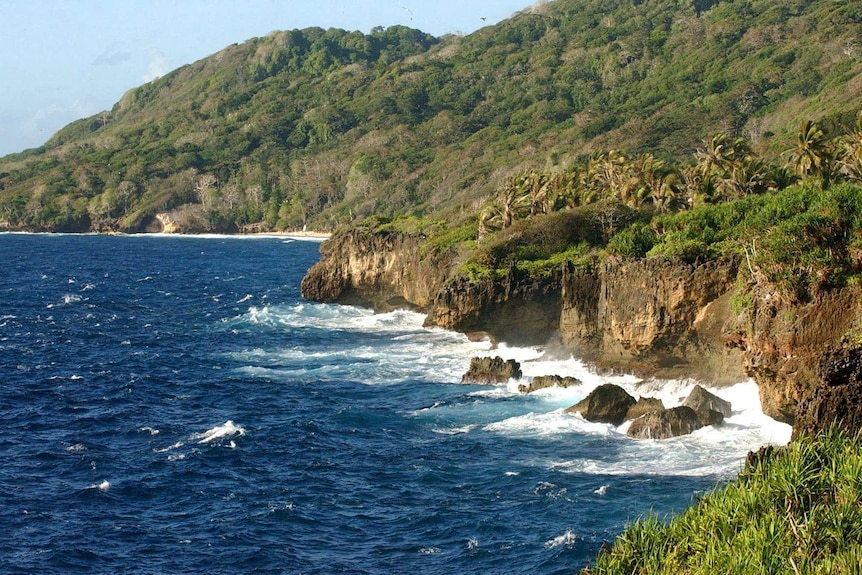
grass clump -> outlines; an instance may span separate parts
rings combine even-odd
[[[592,575],[649,575],[782,574],[811,575],[858,574],[862,560],[862,446],[859,435],[853,437],[840,430],[832,429],[798,440],[783,448],[766,450],[761,457],[753,458],[736,480],[697,501],[688,511],[666,523],[653,516],[636,523],[617,538],[612,548],[601,552],[594,567],[584,569],[582,573]]]
[[[562,252],[558,252],[544,258],[520,260],[516,265],[516,269],[532,279],[546,279],[551,277],[556,273],[560,273],[564,264],[569,263],[573,264],[577,267],[590,267],[594,262],[593,251],[588,243],[583,242]]]

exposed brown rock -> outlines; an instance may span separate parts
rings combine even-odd
[[[702,426],[694,409],[684,406],[646,414],[632,421],[627,433],[631,437],[641,439],[665,439],[691,433]]]
[[[519,379],[522,375],[519,362],[512,360],[504,360],[499,357],[471,358],[470,368],[462,377],[461,383],[470,384],[490,385],[508,382],[511,379]]]
[[[321,260],[308,271],[302,282],[301,295],[308,300],[371,306],[379,310],[402,308],[427,309],[447,279],[455,262],[455,254],[447,252],[429,254],[422,251],[423,237],[399,233],[377,233],[356,229],[337,233],[321,245]]]
[[[625,418],[626,421],[635,419],[646,414],[665,410],[665,407],[660,399],[654,398],[642,397],[637,400],[637,402],[628,409]]]
[[[696,411],[699,420],[702,427],[711,426],[717,427],[724,424],[724,415],[720,412],[709,409],[701,409]]]
[[[521,384],[518,388],[520,393],[531,393],[538,390],[554,387],[566,388],[581,385],[581,381],[573,377],[563,377],[556,375],[534,377],[528,385]]]
[[[623,422],[630,407],[636,403],[635,399],[620,387],[613,384],[603,384],[598,387],[579,403],[565,410],[566,413],[575,414],[580,414],[589,421],[619,425]]]
[[[820,384],[805,398],[800,402],[795,418],[793,437],[815,434],[834,425],[844,429],[855,435],[862,427],[862,345],[846,345],[828,349],[820,366]]]
[[[811,295],[808,301],[791,301],[766,281],[748,287],[746,298],[749,302],[744,311],[744,321],[734,342],[743,352],[745,371],[757,382],[764,413],[780,421],[793,424],[801,401],[811,402],[816,388],[824,383],[824,366],[830,363],[830,349],[841,346],[842,339],[849,333],[862,333],[862,286],[856,285],[840,289],[824,290]],[[837,382],[851,375],[846,369],[831,369]]]
[[[691,408],[697,412],[702,411],[714,411],[719,413],[726,418],[732,416],[732,407],[730,402],[724,400],[709,392],[699,385],[695,385],[688,397],[684,400],[683,405]]]
[[[472,282],[464,278],[454,278],[438,292],[430,309],[426,324],[464,332],[482,331],[492,333],[497,340],[518,344],[544,344],[553,339],[559,328],[560,308],[560,276],[532,280],[523,277],[511,268],[503,279],[495,280],[489,278]]]
[[[563,344],[599,366],[655,377],[692,377],[718,385],[735,383],[743,379],[741,352],[724,344],[735,332],[736,325],[731,303],[739,267],[738,259],[692,264],[659,258],[620,263],[609,263],[593,274],[569,266],[563,276],[562,307],[560,325]]]

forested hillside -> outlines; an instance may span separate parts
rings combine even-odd
[[[411,215],[459,220],[476,216],[491,193],[532,172],[553,177],[613,149],[628,158],[649,157],[684,169],[718,132],[730,143],[742,137],[751,151],[766,160],[789,160],[780,154],[796,145],[801,120],[814,120],[821,139],[833,140],[851,127],[862,102],[862,0],[558,0],[534,5],[506,21],[465,36],[435,38],[404,26],[373,30],[370,34],[316,28],[273,33],[238,44],[127,93],[111,110],[70,124],[40,148],[0,158],[0,226],[12,229],[67,231],[139,231],[153,225],[155,214],[168,212],[182,231],[320,228],[330,230],[372,215]]]

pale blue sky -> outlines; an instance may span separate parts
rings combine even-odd
[[[373,26],[407,25],[438,36],[448,33],[468,33],[500,21],[534,4],[536,0],[0,0],[0,156],[41,145],[57,130],[72,121],[111,108],[124,92],[171,70],[214,53],[227,46],[274,31],[317,26],[369,32]]]

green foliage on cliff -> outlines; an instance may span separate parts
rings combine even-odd
[[[712,575],[719,573],[798,574],[857,574],[862,562],[862,442],[839,431],[824,431],[813,437],[804,438],[750,463],[735,481],[703,497],[684,513],[666,523],[655,517],[650,517],[631,526],[615,541],[611,549],[600,554],[595,566],[583,571],[592,575],[619,575],[637,573],[643,575]]]
[[[673,209],[674,198],[663,195],[673,184],[662,162],[682,163],[709,133],[745,136],[765,159],[775,158],[794,142],[799,117],[815,120],[827,140],[838,134],[862,105],[858,81],[862,66],[862,2],[759,0],[659,0],[653,1],[557,0],[538,4],[508,20],[465,37],[434,38],[403,26],[373,30],[370,34],[313,28],[275,33],[234,46],[127,93],[111,110],[70,124],[38,149],[0,159],[0,221],[12,227],[52,230],[142,229],[156,212],[174,211],[173,215],[209,229],[334,228],[373,215],[413,215],[455,222],[475,217],[476,203],[518,175],[539,171],[560,172],[597,150],[623,149],[645,161],[639,167],[658,177],[649,192],[662,209]],[[748,162],[746,191],[764,186],[759,164]],[[733,193],[733,186],[715,186],[718,197]],[[579,205],[590,198],[563,197],[560,201]],[[645,187],[629,189],[633,198],[644,199]],[[819,140],[815,129],[808,140],[815,150]]]
[[[645,255],[675,257],[693,261],[698,258],[712,258],[737,254],[745,257],[750,273],[756,278],[760,273],[787,295],[803,299],[809,291],[844,285],[862,272],[862,186],[845,184],[824,190],[813,186],[796,186],[777,192],[699,208],[673,215],[657,217],[652,223],[654,243]]]
[[[528,279],[546,279],[561,273],[564,264],[568,263],[586,268],[594,264],[602,245],[602,236],[597,206],[592,205],[540,215],[514,222],[512,226],[495,234],[477,245],[463,267],[464,275],[472,280],[505,277],[507,273],[514,272]]]

